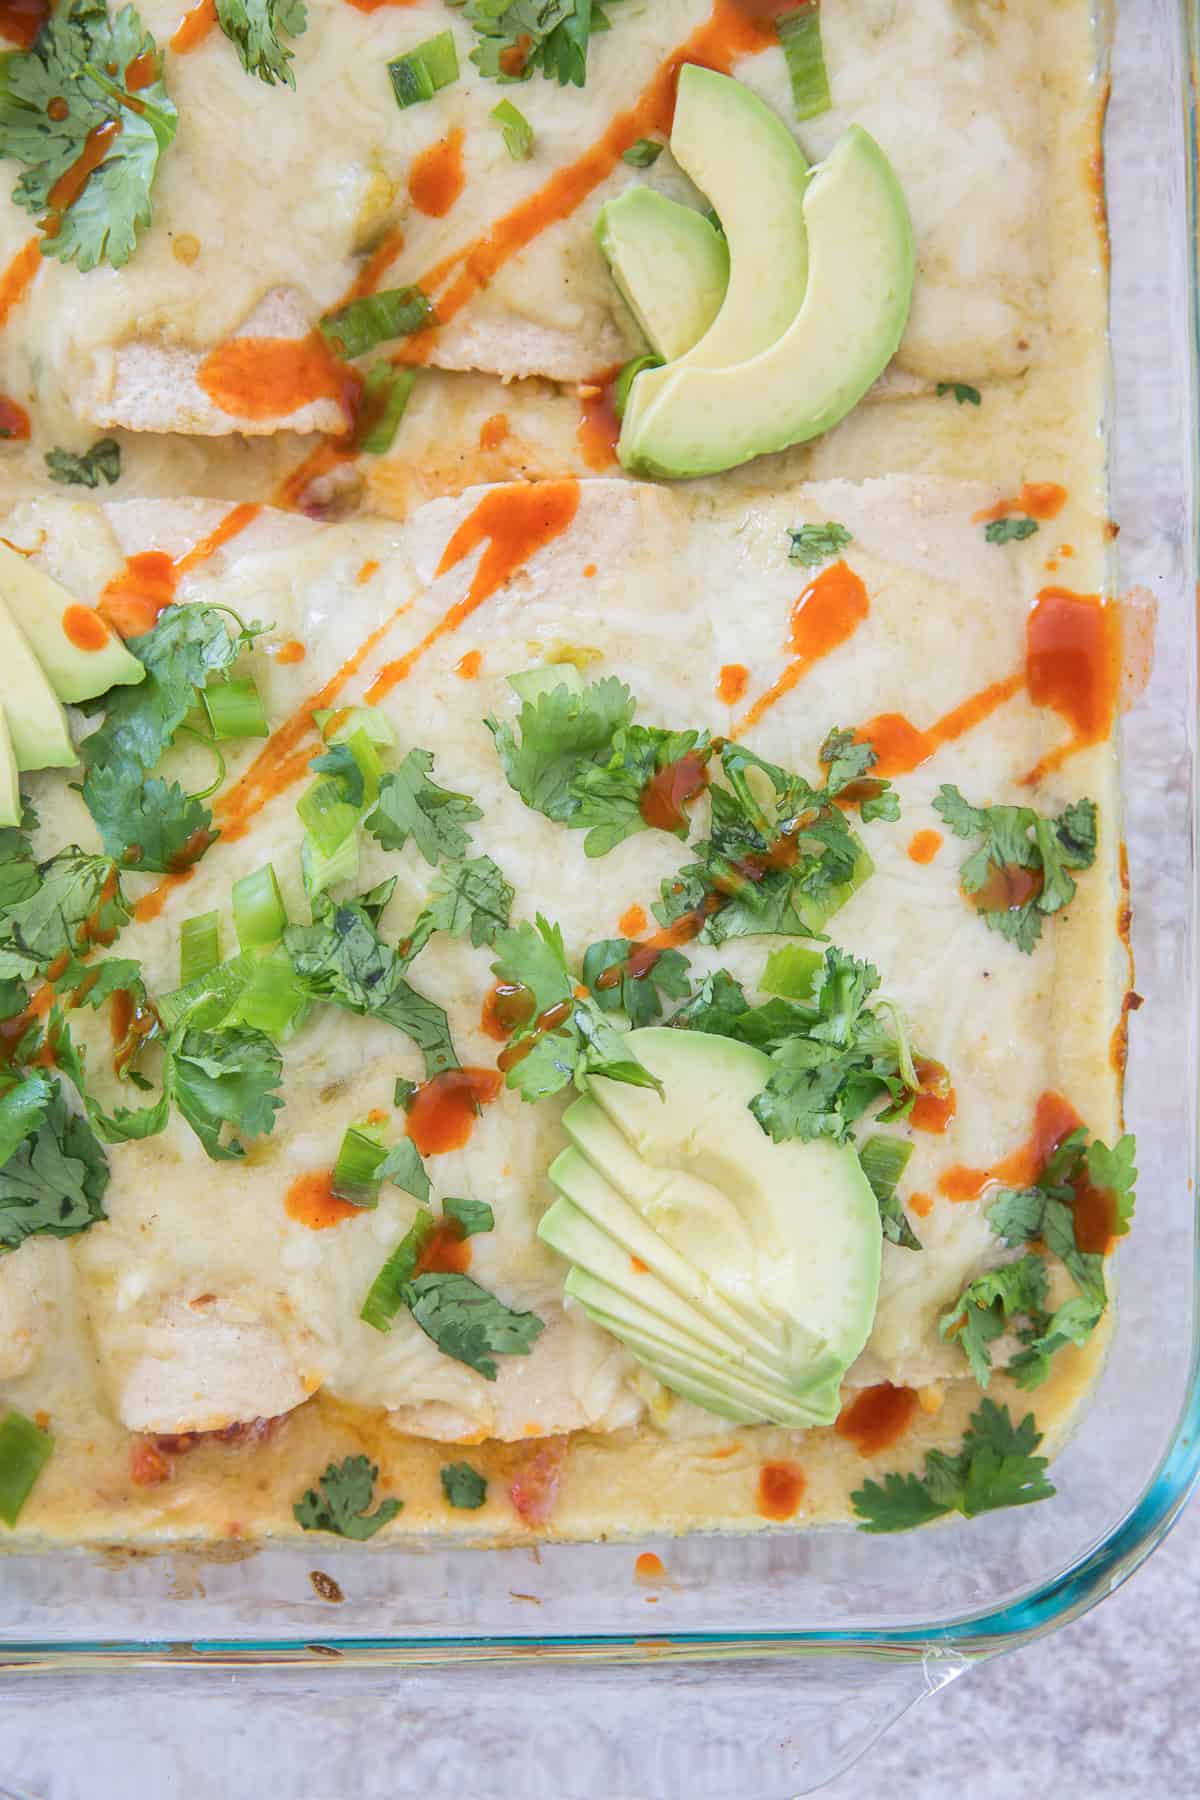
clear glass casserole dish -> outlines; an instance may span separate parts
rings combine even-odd
[[[10,1776],[37,1786],[35,1772],[140,1744],[122,1794],[156,1793],[155,1742],[178,1769],[213,1726],[210,1704],[183,1716],[163,1709],[171,1693],[213,1671],[247,1670],[255,1699],[287,1711],[286,1744],[271,1761],[276,1792],[296,1794],[316,1766],[329,1793],[386,1779],[384,1719],[403,1720],[405,1782],[438,1794],[471,1779],[486,1758],[490,1788],[550,1796],[796,1794],[835,1774],[911,1702],[982,1658],[1019,1645],[1079,1615],[1127,1577],[1169,1530],[1200,1469],[1195,1280],[1196,1073],[1195,714],[1196,664],[1195,349],[1198,326],[1195,73],[1200,24],[1185,0],[1128,0],[1098,26],[1114,84],[1106,135],[1115,384],[1110,416],[1112,512],[1120,527],[1112,591],[1147,587],[1158,604],[1158,654],[1150,685],[1124,722],[1126,834],[1133,877],[1133,944],[1143,1008],[1132,1021],[1126,1097],[1127,1126],[1139,1136],[1141,1210],[1131,1250],[1122,1258],[1117,1340],[1079,1430],[1055,1463],[1056,1500],[896,1539],[839,1531],[689,1539],[646,1546],[664,1554],[670,1579],[652,1590],[636,1583],[628,1544],[402,1555],[312,1546],[221,1558],[128,1552],[6,1558],[0,1668],[42,1676],[7,1693],[11,1729],[43,1747]],[[90,1687],[68,1679],[83,1670],[107,1677]],[[209,1773],[237,1752],[226,1738]]]

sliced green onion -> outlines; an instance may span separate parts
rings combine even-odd
[[[381,1332],[389,1331],[395,1317],[406,1303],[404,1290],[414,1277],[423,1247],[435,1228],[435,1221],[431,1213],[421,1211],[400,1243],[383,1264],[367,1295],[360,1313],[362,1320]]]
[[[224,759],[213,738],[204,730],[193,727],[185,722],[179,728],[180,733],[194,737],[210,751],[216,763],[216,775],[206,788],[190,792],[187,798],[202,800],[214,793],[224,782],[226,771]]]
[[[395,744],[395,732],[386,714],[376,707],[362,706],[346,709],[317,709],[312,715],[315,723],[327,742],[340,742],[361,729],[375,745],[389,747]]]
[[[322,317],[319,322],[319,327],[326,341],[336,354],[348,360],[361,356],[381,343],[412,334],[427,325],[435,313],[432,303],[420,288],[414,285],[360,297]]]
[[[301,846],[301,867],[305,889],[311,900],[331,887],[356,878],[359,870],[359,838],[356,830],[343,839],[330,854],[324,853],[310,833],[306,833]]]
[[[297,812],[305,826],[316,849],[327,859],[335,856],[348,839],[353,838],[362,809],[345,801],[343,785],[335,778],[327,777],[314,782],[301,796],[297,804]]]
[[[273,864],[268,863],[234,883],[232,891],[233,914],[239,942],[243,950],[268,947],[279,941],[288,921]]]
[[[218,740],[263,737],[269,736],[269,728],[261,697],[253,678],[240,678],[221,682],[201,691],[202,702],[213,737]]]
[[[489,113],[490,120],[500,128],[506,148],[514,161],[528,160],[532,153],[534,141],[533,127],[516,106],[508,100],[501,100]]]
[[[534,703],[544,694],[563,687],[572,695],[583,693],[584,683],[577,667],[569,663],[551,665],[545,664],[507,676],[508,683],[522,703]]]
[[[267,954],[246,952],[236,960],[244,975],[244,983],[234,995],[232,1005],[219,1021],[223,1027],[247,1026],[261,1031],[277,1043],[287,1042],[308,1014],[309,1001],[286,954],[278,947]]]
[[[659,139],[643,138],[638,140],[622,153],[622,160],[630,166],[637,168],[646,168],[656,162],[665,146]]]
[[[350,1126],[344,1134],[332,1174],[331,1186],[334,1196],[362,1208],[375,1208],[378,1204],[380,1180],[378,1171],[388,1155],[384,1146],[361,1127]]]
[[[803,121],[829,110],[832,102],[821,37],[819,0],[806,0],[800,7],[778,18],[776,24],[790,79],[794,110],[798,120]]]
[[[363,394],[363,410],[357,442],[357,449],[369,454],[382,455],[391,449],[417,377],[417,370],[412,368],[396,369],[384,362],[372,368],[366,378]]]
[[[338,739],[350,752],[362,775],[363,787],[362,811],[374,806],[378,798],[382,764],[375,741],[364,729],[356,728]]]
[[[180,935],[180,984],[184,986],[206,975],[220,964],[220,919],[216,910],[204,914],[188,917],[182,923]]]
[[[0,1518],[10,1527],[15,1526],[26,1501],[53,1450],[54,1438],[13,1408],[0,1422]]]
[[[618,419],[623,419],[628,402],[630,389],[635,378],[643,370],[663,366],[663,359],[653,354],[646,354],[631,359],[624,364],[618,372],[613,383],[612,394],[613,408]]]
[[[460,71],[456,48],[452,32],[445,30],[386,64],[397,104],[402,109],[428,101],[436,91],[458,80]]]
[[[892,1197],[913,1152],[913,1145],[901,1138],[879,1134],[871,1136],[861,1146],[858,1153],[863,1172],[880,1202],[886,1202]]]
[[[236,958],[218,966],[204,975],[159,998],[156,1005],[164,1031],[168,1034],[183,1022],[200,1029],[213,1028],[223,1021],[248,979],[248,971],[242,958]]]
[[[816,973],[823,966],[824,958],[821,953],[798,945],[787,945],[769,954],[759,986],[766,993],[801,1002],[811,1000]]]

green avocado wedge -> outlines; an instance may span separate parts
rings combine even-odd
[[[767,348],[732,359],[722,367],[685,358],[634,379],[618,448],[621,463],[632,473],[678,479],[714,474],[818,436],[833,427],[859,402],[898,348],[910,310],[915,268],[912,227],[902,189],[887,158],[867,132],[854,125],[845,132],[807,185],[802,208],[808,236],[809,269],[805,297],[789,327]],[[762,289],[774,282],[769,262],[757,270]],[[730,293],[740,275],[733,236]]]
[[[772,1065],[757,1049],[719,1037],[655,1027],[629,1033],[629,1049],[662,1083],[662,1096],[596,1077],[563,1116],[572,1145],[551,1164],[550,1177],[561,1196],[543,1218],[538,1235],[571,1262],[565,1292],[673,1391],[727,1418],[803,1427],[830,1423],[836,1415],[840,1380],[864,1347],[874,1319],[882,1257],[878,1206],[852,1147],[828,1141],[772,1143],[749,1110],[749,1101],[764,1087]]]
[[[145,677],[145,668],[92,608],[81,605],[70,592],[7,545],[0,542],[0,596],[30,646],[58,699],[72,705],[102,695],[115,686],[139,684]],[[72,613],[85,630],[68,633],[68,612]]]
[[[0,706],[0,826],[9,827],[20,825],[22,812],[17,765],[11,742],[11,738],[4,710]]]
[[[682,357],[708,331],[722,305],[728,285],[730,261],[727,240],[702,213],[646,186],[633,186],[602,206],[596,223],[596,237],[614,280],[651,349],[666,361]]]
[[[78,761],[64,711],[29,644],[3,600],[0,600],[0,704],[4,709],[17,769],[23,772],[50,767],[70,767]]]

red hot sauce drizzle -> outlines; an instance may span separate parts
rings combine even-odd
[[[860,1391],[841,1411],[835,1425],[836,1434],[853,1442],[862,1456],[872,1456],[890,1447],[909,1429],[918,1409],[918,1396],[914,1389],[885,1382]]]
[[[500,1091],[501,1081],[496,1071],[482,1068],[446,1070],[422,1084],[411,1097],[407,1110],[407,1134],[422,1156],[440,1154],[465,1147],[482,1107],[494,1100]]]

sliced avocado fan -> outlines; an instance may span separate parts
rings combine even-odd
[[[770,1074],[769,1060],[757,1050],[716,1036],[650,1027],[629,1034],[629,1049],[663,1082],[663,1095],[596,1077],[563,1117],[572,1145],[551,1164],[550,1177],[561,1196],[542,1219],[538,1235],[572,1263],[564,1288],[597,1324],[619,1338],[664,1385],[707,1410],[740,1422],[771,1422],[799,1428],[830,1423],[836,1418],[840,1380],[867,1342],[877,1303],[882,1241],[877,1204],[853,1148],[828,1141],[772,1143],[748,1109]]]
[[[145,668],[93,609],[78,602],[69,591],[6,544],[0,542],[0,596],[31,649],[59,700],[72,705],[107,693],[113,686],[139,684],[145,677]]]

